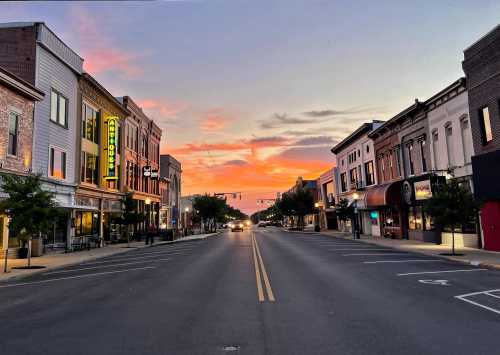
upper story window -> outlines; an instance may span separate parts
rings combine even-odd
[[[393,152],[392,149],[389,153],[388,160],[389,174],[391,179],[395,178],[394,177],[393,164]]]
[[[488,143],[493,140],[493,135],[491,125],[489,109],[487,106],[479,110],[480,124],[482,140],[483,145],[487,144]]]
[[[359,179],[358,178],[358,169],[356,168],[354,168],[350,170],[350,181],[351,185],[356,185]]]
[[[368,143],[366,146],[366,153],[369,153],[370,151],[370,146]]]
[[[49,177],[60,179],[66,179],[66,152],[58,148],[52,147],[50,148],[49,163]]]
[[[472,150],[472,143],[469,120],[467,116],[463,118],[462,118],[460,122],[462,139],[462,143],[464,156],[464,161],[465,163],[469,163],[471,162]]]
[[[81,181],[89,184],[98,185],[98,156],[87,152],[81,151]]]
[[[340,174],[341,187],[341,191],[344,192],[348,191],[347,190],[347,174],[345,172]]]
[[[83,103],[82,108],[82,122],[81,137],[86,139],[97,144],[98,144],[99,126],[99,112],[92,107],[85,103]]]
[[[432,146],[434,162],[434,165],[436,169],[439,169],[438,156],[438,151],[437,153],[438,147],[439,137],[438,130],[436,129],[434,129],[432,133]]]
[[[409,175],[414,175],[415,173],[414,167],[413,152],[413,143],[409,143],[411,144],[408,144],[406,148],[407,148],[408,164],[409,171]]]
[[[66,128],[68,127],[68,100],[61,94],[54,90],[51,90],[51,107],[50,120]]]
[[[426,172],[427,170],[427,162],[425,152],[426,139],[424,136],[419,142],[420,152],[421,160],[422,172]]]
[[[16,156],[17,154],[18,136],[18,123],[19,117],[17,113],[11,112],[9,116],[9,129],[8,150],[8,154],[11,155]]]
[[[373,161],[368,161],[370,162],[365,163],[365,167],[366,185],[369,186],[375,184],[374,171]]]
[[[454,166],[455,164],[455,159],[453,147],[453,129],[451,123],[448,123],[445,127],[445,135],[447,152],[448,160],[448,166]]]

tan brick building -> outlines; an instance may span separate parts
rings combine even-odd
[[[33,117],[34,103],[43,99],[44,95],[42,91],[6,70],[0,67],[0,173],[6,173],[19,175],[23,175],[32,170],[33,121]],[[0,219],[0,248],[5,249],[10,242],[12,247],[16,247],[17,240],[11,239],[9,242],[7,217],[3,216]],[[4,195],[0,191],[0,199]]]

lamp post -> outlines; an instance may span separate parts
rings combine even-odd
[[[149,230],[150,222],[150,210],[151,200],[150,198],[146,198],[145,202],[146,208],[146,229]]]
[[[359,198],[359,194],[357,193],[355,193],[351,196],[353,197],[354,205],[354,218],[353,225],[354,239],[360,239],[358,225],[358,213],[357,202]]]
[[[190,210],[189,207],[185,207],[184,212],[184,235],[187,236],[188,230],[188,224],[187,220],[188,214]]]

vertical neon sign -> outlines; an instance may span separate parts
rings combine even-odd
[[[106,180],[114,180],[118,179],[116,168],[116,155],[117,121],[117,117],[108,117],[107,122],[108,143],[107,150],[107,155],[108,159],[107,166],[107,173]]]

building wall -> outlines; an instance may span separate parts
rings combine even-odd
[[[428,112],[429,128],[429,138],[428,140],[431,152],[432,170],[441,171],[452,168],[455,177],[472,176],[472,171],[471,158],[474,153],[470,124],[467,92],[464,87],[460,94],[440,105]],[[449,148],[447,144],[447,127],[451,128],[451,135],[449,139]],[[448,152],[452,153],[449,156]]]
[[[463,67],[467,80],[468,97],[470,114],[475,153],[479,155],[490,151],[500,149],[500,59],[500,26],[498,26],[464,51],[464,56]],[[481,123],[479,112],[485,106],[489,107],[491,125],[493,136],[493,140],[487,144],[482,144]]]
[[[70,183],[76,183],[75,172],[75,157],[76,155],[75,144],[77,136],[77,121],[78,83],[76,74],[47,50],[41,46],[37,46],[37,65],[36,86],[40,88],[45,94],[45,98],[40,102],[36,104],[35,111],[34,141],[33,154],[33,170],[47,178],[49,163],[49,149],[52,145],[66,152],[66,177],[64,181]],[[65,128],[51,121],[50,122],[51,104],[51,91],[53,88],[65,96],[68,100],[68,127]]]
[[[33,113],[34,105],[33,101],[26,98],[18,94],[5,86],[0,85],[0,160],[1,168],[23,173],[27,172],[31,167],[31,162],[33,131]],[[16,157],[8,154],[9,131],[10,113],[12,112],[18,114],[18,119],[17,150]]]
[[[13,25],[10,24],[0,25],[0,66],[13,73],[33,85],[35,84],[36,43],[35,45],[36,35],[36,27],[27,25],[14,27],[4,27]]]

